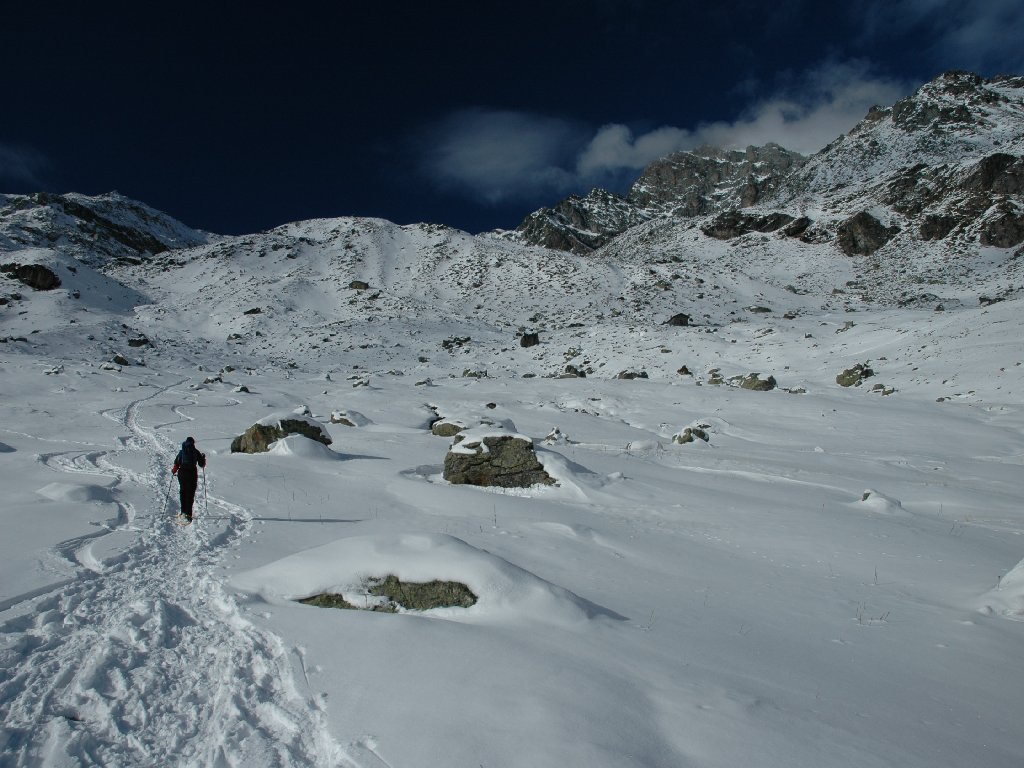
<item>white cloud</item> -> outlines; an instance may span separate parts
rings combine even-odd
[[[580,131],[574,124],[561,119],[514,111],[475,109],[455,113],[428,131],[422,165],[427,174],[441,185],[466,188],[492,203],[529,196],[542,192],[560,193],[570,188],[575,180],[572,171],[567,169],[581,139]]]
[[[806,73],[791,85],[747,107],[736,120],[700,124],[691,130],[665,126],[635,137],[627,126],[616,124],[603,126],[582,153],[577,167],[581,175],[591,175],[620,168],[641,169],[652,161],[673,151],[690,149],[706,144],[727,148],[741,148],[773,142],[803,154],[811,154],[854,126],[876,104],[889,105],[912,90],[911,84],[871,75],[869,67],[861,62],[829,63]]]
[[[50,164],[42,154],[30,148],[0,143],[0,183],[13,184],[41,189],[44,185],[42,178]]]
[[[912,91],[911,84],[874,75],[866,63],[856,61],[840,63],[830,62],[792,79],[766,96],[749,104],[735,120],[700,124],[691,128],[664,126],[637,134],[625,124],[612,123],[588,132],[571,121],[521,112],[477,109],[458,112],[429,131],[422,163],[424,171],[439,185],[461,189],[492,203],[513,199],[537,199],[616,183],[632,177],[649,163],[668,154],[709,144],[725,148],[741,148],[773,142],[806,155],[814,152],[854,126],[876,104],[888,105]]]

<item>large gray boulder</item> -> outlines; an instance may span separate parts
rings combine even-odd
[[[231,446],[231,453],[258,453],[268,451],[271,444],[292,434],[298,434],[319,442],[326,446],[331,445],[332,441],[319,423],[301,413],[296,413],[285,416],[266,418],[248,428],[243,434],[233,439]]]
[[[443,473],[444,478],[452,484],[465,484],[488,487],[520,488],[539,484],[548,485],[554,484],[554,480],[544,469],[538,460],[531,440],[521,435],[505,434],[494,432],[457,436],[445,459]]]
[[[837,231],[837,243],[840,249],[848,256],[869,255],[876,251],[884,245],[898,232],[898,228],[887,228],[881,222],[866,211],[862,211],[841,223]]]

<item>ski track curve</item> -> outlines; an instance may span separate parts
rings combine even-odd
[[[57,544],[56,551],[84,568],[79,577],[55,590],[24,601],[32,607],[0,626],[0,714],[3,718],[0,762],[5,766],[67,765],[138,766],[356,766],[329,734],[319,698],[301,693],[294,680],[290,652],[281,639],[247,621],[224,586],[219,566],[226,551],[242,541],[252,526],[252,513],[210,493],[208,502],[228,513],[227,528],[212,538],[200,519],[184,530],[161,511],[169,478],[166,465],[172,442],[140,423],[140,409],[176,384],[103,414],[129,430],[120,448],[47,454],[39,459],[57,471],[113,477],[113,487],[131,482],[147,489],[153,513],[139,518],[131,504],[118,501],[118,521],[99,533]],[[131,526],[139,536],[112,565],[97,563],[87,551],[96,537]],[[141,473],[118,465],[115,458],[122,452],[146,453],[149,468]]]

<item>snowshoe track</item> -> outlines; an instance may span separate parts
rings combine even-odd
[[[294,682],[289,652],[280,639],[247,621],[222,583],[219,565],[226,550],[240,542],[252,525],[249,512],[211,494],[208,501],[231,516],[226,529],[211,540],[201,521],[184,530],[173,524],[170,513],[159,515],[169,479],[166,468],[171,442],[139,423],[140,408],[170,387],[104,414],[130,431],[121,448],[109,451],[55,453],[40,457],[49,467],[62,472],[97,474],[115,478],[114,488],[132,482],[148,489],[152,511],[138,538],[117,563],[104,568],[81,558],[82,543],[96,536],[63,543],[60,553],[85,567],[79,577],[57,591],[30,599],[32,609],[0,625],[0,670],[0,712],[4,721],[0,763],[15,766],[66,764],[117,766],[239,766],[354,765],[329,735],[318,701],[299,692]],[[117,455],[128,450],[148,455],[148,470],[142,474],[117,465]],[[136,516],[130,505],[121,504],[117,528],[130,525]]]

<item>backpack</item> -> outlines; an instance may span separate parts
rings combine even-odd
[[[205,457],[195,447],[193,443],[186,442],[182,446],[179,456],[181,466],[195,466],[197,465],[205,467]]]

